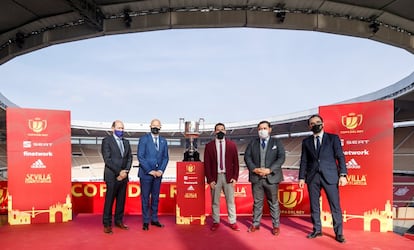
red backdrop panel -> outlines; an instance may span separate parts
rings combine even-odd
[[[324,119],[325,131],[338,134],[341,140],[346,160],[348,172],[348,185],[340,188],[341,203],[343,211],[345,228],[360,229],[367,231],[379,231],[384,232],[393,230],[392,224],[393,180],[393,124],[394,108],[392,100],[384,101],[365,102],[339,105],[323,106],[319,108],[320,114]],[[323,216],[330,218],[330,211],[325,196],[323,202]],[[331,226],[328,219],[324,226]]]
[[[71,141],[70,112],[66,111],[13,108],[7,108],[6,114],[7,128],[8,183],[8,214],[9,224],[51,223],[71,220],[72,216],[71,195]]]

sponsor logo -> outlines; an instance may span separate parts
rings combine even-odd
[[[31,168],[46,168],[46,164],[45,166],[44,163],[39,159],[35,161],[31,166]]]
[[[44,157],[53,157],[53,153],[49,151],[50,152],[35,152],[23,151],[23,156],[29,156]]]
[[[347,170],[348,169],[360,169],[361,167],[356,161],[356,160],[352,158],[351,160],[346,163]]]
[[[196,189],[191,185],[186,189],[189,191],[193,191]]]
[[[348,185],[365,186],[367,185],[367,179],[366,175],[348,175],[347,177]]]
[[[346,143],[344,144],[349,145],[365,145],[369,144],[370,140],[366,139],[356,139],[354,140],[346,140]]]
[[[28,184],[33,184],[38,183],[42,184],[47,183],[52,183],[52,179],[51,174],[27,174],[25,179],[25,183]]]
[[[281,204],[283,204],[283,206],[287,208],[291,208],[295,207],[302,202],[304,196],[303,189],[296,188],[294,185],[290,185],[285,188],[279,189],[278,195],[278,199]]]
[[[39,133],[43,131],[47,128],[47,120],[40,120],[42,119],[37,117],[33,119],[31,119],[28,121],[28,125],[31,130],[36,133]]]
[[[53,143],[43,142],[37,142],[27,141],[23,141],[23,148],[41,147],[52,147]]]
[[[352,150],[348,150],[344,151],[344,155],[347,156],[368,156],[369,154],[369,150],[365,149],[363,150],[358,150],[354,151]]]
[[[31,148],[32,146],[32,142],[30,141],[23,141],[23,148]]]

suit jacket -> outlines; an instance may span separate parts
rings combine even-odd
[[[266,149],[265,162],[265,168],[269,168],[272,172],[266,177],[269,184],[279,183],[283,180],[282,165],[285,161],[285,151],[283,146],[281,142],[276,138],[269,137],[268,144]],[[252,183],[258,183],[261,177],[253,172],[254,169],[260,167],[260,161],[261,163],[260,154],[260,149],[261,145],[260,142],[260,138],[256,138],[250,142],[246,149],[244,159],[247,166],[249,170],[249,181]]]
[[[104,138],[102,142],[101,148],[101,152],[104,160],[105,165],[104,174],[104,181],[114,181],[119,174],[121,170],[127,170],[129,171],[132,165],[132,154],[130,144],[127,139],[122,139],[124,147],[124,152],[123,156],[122,156],[117,142],[113,135],[111,135]],[[128,178],[125,179],[128,180]]]
[[[233,141],[225,139],[225,152],[224,159],[225,157],[226,179],[227,183],[230,183],[231,179],[238,180],[239,172],[239,167],[238,152],[236,144]],[[204,163],[205,175],[208,183],[215,182],[217,183],[218,168],[217,157],[218,157],[215,139],[207,144],[205,148],[204,155]]]
[[[315,174],[319,171],[326,181],[330,184],[337,184],[339,179],[339,174],[346,174],[347,172],[345,158],[339,137],[337,135],[324,132],[320,149],[319,156],[316,151],[314,143],[314,136],[312,135],[304,139],[302,143],[302,147],[301,160],[299,174],[299,179],[304,179],[308,183],[312,182]]]
[[[151,133],[147,133],[146,135],[142,136],[139,140],[137,156],[138,157],[139,165],[138,177],[146,179],[151,179],[154,177],[148,173],[153,170],[157,171],[160,170],[164,173],[167,166],[169,160],[169,156],[167,142],[164,137],[158,136],[159,150],[156,150],[155,144],[152,137]]]

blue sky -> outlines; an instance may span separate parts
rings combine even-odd
[[[360,96],[377,90],[399,81],[414,71],[414,55],[402,49],[365,39],[308,31],[242,28],[190,29],[157,31],[107,36],[52,46],[17,57],[0,66],[1,83],[0,92],[20,107],[70,110],[72,120],[103,121],[108,122],[117,119],[133,123],[147,123],[156,116],[164,123],[178,123],[180,117],[190,120],[204,119],[207,124],[255,120],[306,110]]]

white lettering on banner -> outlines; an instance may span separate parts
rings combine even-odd
[[[362,145],[360,144],[364,145],[368,144],[370,140],[366,139],[360,139],[356,140],[347,140],[346,143],[348,145]]]
[[[349,151],[344,151],[344,155],[348,156],[349,155],[356,156],[354,155],[364,156],[369,155],[369,151],[365,149],[360,151],[355,151],[347,150]]]
[[[33,152],[23,151],[23,155],[26,156],[36,156],[53,157],[53,153],[49,151],[50,152]]]

